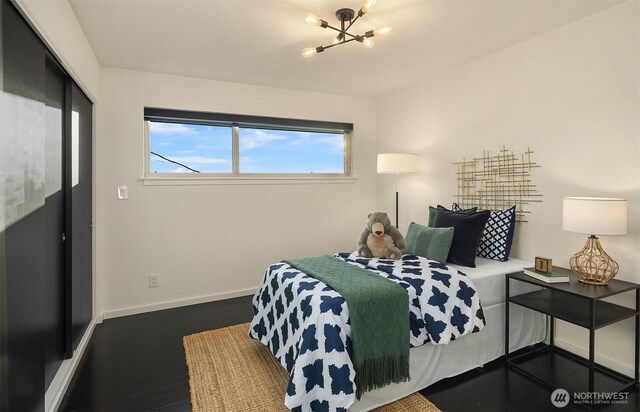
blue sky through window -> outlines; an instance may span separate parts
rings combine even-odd
[[[343,133],[307,132],[249,128],[240,127],[239,132],[239,165],[240,173],[268,174],[273,173],[344,173],[345,146]],[[202,173],[232,173],[232,128],[227,126],[217,126],[154,122],[150,122],[150,173],[193,173],[193,171],[168,160],[182,164]]]
[[[232,173],[232,128],[225,126],[191,125],[173,123],[150,122],[150,145],[151,151],[174,161],[185,165],[202,173]],[[193,171],[170,162],[151,153],[150,158],[150,173],[193,173]]]
[[[260,129],[240,128],[239,140],[240,152],[240,173],[344,173],[344,135],[332,133],[306,132]]]

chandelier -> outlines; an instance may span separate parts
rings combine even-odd
[[[305,48],[302,52],[303,57],[308,58],[313,56],[329,48],[355,41],[361,43],[366,47],[371,48],[375,44],[371,37],[382,35],[391,31],[391,28],[387,27],[377,30],[370,30],[361,35],[355,35],[348,32],[351,27],[358,19],[368,12],[371,7],[375,4],[376,0],[368,0],[357,13],[353,9],[347,8],[338,9],[335,14],[340,23],[340,28],[332,26],[326,21],[318,18],[312,14],[307,14],[305,20],[308,24],[331,29],[339,33],[331,45],[323,46],[323,45],[313,48]]]

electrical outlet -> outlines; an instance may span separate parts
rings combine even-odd
[[[159,275],[157,274],[153,274],[149,275],[149,288],[159,287]]]

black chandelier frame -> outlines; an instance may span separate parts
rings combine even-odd
[[[313,17],[317,20],[313,23],[323,28],[328,28],[338,32],[338,35],[335,43],[326,46],[322,45],[315,48],[315,53],[313,53],[314,48],[304,49],[312,51],[310,55],[304,57],[309,57],[314,54],[321,53],[327,49],[355,41],[362,43],[367,39],[376,36],[376,30],[371,30],[367,31],[363,34],[355,34],[349,33],[349,30],[358,19],[368,12],[369,8],[375,3],[375,0],[367,3],[356,12],[350,8],[341,8],[335,12],[335,16],[339,20],[340,24],[339,28],[331,25],[325,20]],[[388,27],[386,30],[390,30]],[[305,53],[303,50],[303,56]]]

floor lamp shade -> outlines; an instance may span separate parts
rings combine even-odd
[[[377,159],[377,172],[380,174],[396,174],[396,227],[397,229],[399,224],[398,213],[399,196],[398,193],[398,174],[407,174],[418,173],[419,169],[419,156],[415,154],[395,153],[384,153],[382,154],[378,154]]]
[[[570,260],[570,267],[580,281],[588,284],[605,285],[617,274],[619,266],[603,249],[597,235],[623,235],[627,233],[627,199],[609,198],[568,197],[563,199],[563,229],[567,231],[582,233],[590,235],[582,249],[572,256]]]
[[[377,172],[380,174],[406,174],[417,173],[419,169],[419,156],[415,154],[393,153],[384,153],[382,154],[378,154],[377,159]]]

